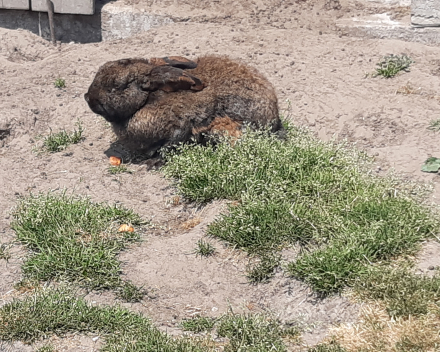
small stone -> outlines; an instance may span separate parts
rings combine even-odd
[[[433,270],[436,268],[432,265],[428,267],[428,270]]]

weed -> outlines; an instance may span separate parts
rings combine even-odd
[[[206,257],[213,255],[215,251],[215,247],[210,243],[201,239],[197,241],[197,248],[195,249],[195,253],[198,255]]]
[[[61,78],[57,78],[54,83],[54,86],[57,88],[62,89],[60,88],[65,88],[66,86],[66,84],[65,79]]]
[[[127,173],[132,174],[133,172],[133,171],[128,169],[125,165],[120,165],[116,166],[111,166],[108,168],[108,172],[113,175],[123,173]]]
[[[437,120],[431,120],[427,129],[432,131],[436,132],[440,131],[440,119],[435,119]]]
[[[138,287],[130,282],[123,282],[120,286],[116,291],[117,296],[124,301],[134,303],[139,302],[142,300],[146,293],[144,289],[142,287]]]
[[[260,259],[258,263],[249,269],[247,273],[247,277],[250,282],[255,284],[260,283],[266,282],[274,276],[276,267],[278,267],[280,263],[281,257],[275,254],[264,254]]]
[[[208,226],[208,234],[217,237],[258,256],[277,252],[289,244],[298,243],[302,245],[302,250],[296,261],[288,265],[289,274],[305,281],[320,294],[329,294],[349,285],[373,263],[416,252],[420,243],[438,230],[440,222],[432,210],[422,205],[415,199],[416,187],[404,182],[398,183],[390,178],[381,178],[369,172],[370,160],[367,156],[342,144],[319,141],[302,129],[293,126],[288,129],[284,141],[265,131],[246,131],[233,147],[229,142],[206,146],[194,145],[182,145],[165,155],[167,163],[162,170],[166,175],[175,179],[179,192],[192,201],[205,202],[220,198],[236,201],[227,211]],[[272,270],[267,259],[255,274],[256,279],[260,272]]]
[[[88,303],[84,299],[75,297],[74,293],[62,288],[42,290],[31,296],[3,305],[0,309],[0,340],[9,341],[20,340],[29,344],[39,339],[54,335],[62,336],[69,333],[91,333],[100,335],[106,340],[102,350],[111,352],[122,351],[140,352],[145,351],[180,352],[201,352],[205,350],[186,339],[175,339],[161,332],[146,318],[141,315],[132,312],[119,306],[94,306]]]
[[[229,344],[225,347],[224,351],[228,352],[243,351],[255,352],[276,351],[287,351],[287,350],[282,340],[283,332],[278,322],[263,315],[240,315],[230,314],[221,318],[217,331],[219,336],[229,338]]]
[[[195,318],[185,320],[181,322],[181,325],[184,331],[191,331],[195,333],[199,333],[205,331],[210,331],[213,329],[216,322],[216,319],[207,317],[193,317]]]
[[[382,76],[386,78],[390,78],[394,76],[401,71],[409,72],[409,68],[413,60],[403,53],[401,56],[391,54],[383,57],[380,62],[377,63],[378,68],[376,68],[375,76]]]
[[[18,238],[30,251],[30,255],[23,264],[22,269],[25,278],[41,281],[56,280],[66,280],[76,282],[91,288],[117,288],[121,285],[120,272],[120,264],[116,257],[119,251],[125,248],[127,243],[139,240],[139,235],[135,232],[117,232],[118,226],[125,223],[139,225],[143,224],[139,216],[132,211],[120,207],[91,202],[88,198],[69,196],[64,193],[60,194],[50,193],[29,196],[20,200],[13,215],[14,219],[11,225]]]
[[[0,245],[0,259],[3,259],[7,261],[11,258],[11,255],[9,251],[10,244],[4,243]]]
[[[67,148],[71,144],[76,144],[84,139],[82,135],[83,131],[84,131],[80,122],[77,122],[78,129],[74,129],[74,132],[69,133],[63,130],[57,133],[50,132],[49,136],[43,138],[43,148],[47,151],[53,153],[61,151]]]
[[[428,172],[437,173],[440,168],[440,158],[433,157],[429,157],[425,162],[422,167],[421,170],[424,172]]]

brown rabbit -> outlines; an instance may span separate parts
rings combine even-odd
[[[256,127],[269,125],[274,132],[281,128],[276,94],[272,84],[261,74],[253,68],[224,56],[206,56],[198,58],[195,62],[179,57],[144,59],[126,59],[105,63],[99,70],[85,97],[92,111],[103,116],[107,121],[111,122],[118,139],[130,149],[152,154],[163,146],[173,145],[201,135],[226,131],[233,136],[238,134],[243,122]]]

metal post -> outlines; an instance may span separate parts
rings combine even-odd
[[[47,5],[47,9],[49,21],[50,30],[51,40],[53,44],[56,44],[55,32],[54,27],[54,6],[52,1],[50,0],[46,0]]]

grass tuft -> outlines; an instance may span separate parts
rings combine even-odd
[[[216,319],[207,317],[193,317],[195,318],[185,320],[181,322],[181,327],[182,325],[183,330],[198,333],[206,331],[210,331],[213,329],[216,322]]]
[[[248,269],[247,273],[247,277],[250,282],[254,284],[263,283],[269,281],[275,274],[275,269],[280,265],[281,257],[275,254],[265,254],[261,257],[259,262]]]
[[[136,225],[144,224],[139,216],[132,211],[116,206],[111,206],[99,203],[94,203],[87,198],[69,196],[64,193],[60,194],[49,193],[29,196],[20,200],[13,215],[14,219],[11,225],[17,236],[18,240],[28,248],[30,254],[22,266],[22,271],[26,279],[41,281],[47,281],[51,280],[76,282],[86,287],[94,289],[117,288],[123,284],[120,278],[120,264],[116,256],[128,243],[139,240],[139,235],[135,232],[117,232],[119,225],[129,223]]]
[[[399,55],[395,55],[391,54],[383,57],[377,64],[378,68],[376,68],[375,76],[382,76],[386,78],[392,78],[398,73],[402,71],[408,72],[410,66],[414,61],[405,54]]]
[[[197,247],[195,250],[196,255],[201,255],[199,256],[207,257],[213,255],[215,252],[215,247],[210,243],[201,239],[197,241]]]
[[[49,135],[43,139],[43,148],[47,151],[53,153],[65,150],[69,145],[74,144],[81,142],[84,138],[82,135],[84,130],[83,129],[81,123],[77,122],[78,129],[74,129],[74,132],[69,133],[63,130],[57,133],[52,133],[52,130]]]
[[[54,82],[54,86],[57,88],[61,89],[66,87],[66,84],[65,79],[61,78],[57,78]]]
[[[4,243],[0,245],[0,259],[3,259],[7,261],[11,258],[11,255],[9,250],[10,244]]]
[[[49,344],[47,345],[42,346],[35,351],[37,352],[54,352],[56,351],[54,346]]]
[[[146,294],[146,292],[142,287],[138,287],[132,283],[127,281],[122,283],[115,293],[117,293],[117,297],[127,302],[133,303],[140,302]]]
[[[220,324],[217,328],[217,334],[221,337],[225,337],[229,338],[229,344],[225,347],[224,352],[230,352],[240,351],[253,352],[277,351],[279,352],[287,351],[282,339],[283,331],[278,322],[263,315],[240,315],[230,314],[225,316],[220,320]]]
[[[325,343],[319,344],[309,349],[308,352],[347,352],[347,350],[339,345],[337,342],[332,341],[329,343]]]
[[[174,178],[181,194],[195,202],[206,202],[216,199],[227,199],[237,201],[208,227],[208,234],[224,240],[239,248],[262,257],[271,253],[276,253],[289,244],[301,244],[302,250],[296,261],[288,265],[289,274],[306,282],[317,292],[324,295],[339,291],[365,272],[369,264],[394,258],[399,255],[416,253],[421,242],[436,232],[440,226],[438,218],[431,209],[422,205],[413,197],[417,192],[416,187],[404,182],[398,184],[390,178],[381,178],[369,172],[370,159],[364,154],[340,144],[319,141],[304,130],[292,126],[287,129],[285,139],[281,140],[274,135],[264,131],[248,131],[233,145],[225,143],[203,147],[199,145],[182,145],[165,156],[167,162],[162,170],[169,177]]]

